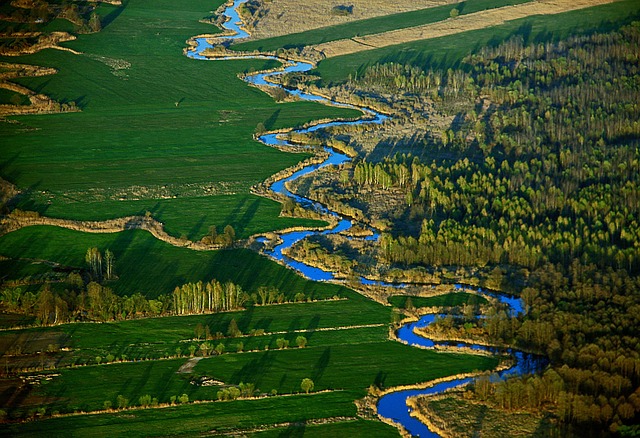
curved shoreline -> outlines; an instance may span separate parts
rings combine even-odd
[[[269,92],[264,87],[281,87],[288,95],[329,105],[346,106],[363,111],[363,117],[352,122],[336,121],[327,123],[315,122],[305,129],[291,129],[283,132],[309,133],[324,127],[350,123],[380,123],[387,118],[372,109],[348,104],[342,104],[313,92],[286,89],[274,81],[269,81],[270,76],[292,72],[304,73],[313,67],[314,61],[297,61],[276,55],[231,53],[225,48],[216,51],[209,41],[204,42],[196,40],[194,44],[200,52],[192,52],[188,56],[198,59],[213,59],[218,60],[248,58],[275,59],[283,64],[279,67],[270,71],[246,75],[242,78],[248,83]],[[424,422],[417,421],[405,412],[401,418],[395,415],[396,409],[407,409],[410,398],[425,394],[441,392],[470,382],[479,373],[469,373],[451,376],[415,385],[390,388],[377,399],[375,413],[381,420],[398,428],[402,435],[435,434]],[[292,199],[303,207],[335,218],[338,223],[321,234],[337,234],[350,229],[354,224],[326,206],[289,191],[287,183],[330,164],[341,164],[349,160],[348,156],[325,149],[330,156],[320,164],[298,165],[299,170],[288,169],[260,184],[260,191],[266,191],[267,197],[287,198]],[[256,239],[258,243],[272,247],[260,250],[277,262],[297,271],[303,276],[316,281],[344,282],[335,272],[315,267],[308,263],[288,258],[285,252],[296,243],[315,233],[310,230],[300,232],[284,233],[271,233],[277,236],[272,239],[262,238]],[[475,344],[459,344],[455,347],[438,345],[432,340],[423,338],[417,342],[412,338],[403,339],[409,333],[415,338],[414,329],[425,319],[427,325],[433,321],[434,314],[427,314],[416,323],[412,323],[404,330],[390,331],[390,338],[412,346],[456,352],[496,356],[486,346]],[[265,133],[256,138],[267,146],[299,150],[300,146],[280,138],[274,133]],[[522,353],[516,353],[516,361],[504,361],[493,371],[502,374],[521,371],[527,363]],[[516,312],[522,308],[514,299],[479,290],[473,291],[486,296],[492,300],[500,300]],[[366,288],[371,282],[361,277],[361,285]],[[380,408],[391,400],[392,406],[385,411]],[[231,7],[236,7],[245,0],[236,0]],[[379,286],[395,286],[381,282]],[[228,41],[219,40],[221,45]],[[311,162],[319,161],[316,156]],[[239,33],[232,40],[241,37]]]

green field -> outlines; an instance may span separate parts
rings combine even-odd
[[[364,396],[368,387],[373,384],[383,388],[429,380],[455,373],[494,368],[498,362],[496,358],[438,353],[434,351],[417,349],[369,335],[352,344],[340,331],[322,332],[327,338],[327,343],[322,343],[313,335],[307,348],[297,348],[241,353],[230,353],[203,359],[196,365],[192,373],[178,375],[177,370],[187,359],[156,360],[60,369],[50,382],[43,380],[28,393],[20,408],[10,411],[10,415],[18,415],[37,406],[44,407],[49,412],[99,411],[108,400],[115,406],[118,395],[126,396],[130,406],[136,406],[140,397],[147,394],[157,398],[160,403],[168,403],[173,395],[187,394],[190,401],[216,399],[219,386],[201,386],[193,384],[194,379],[205,376],[229,384],[252,383],[260,393],[270,393],[273,389],[279,394],[299,393],[301,380],[308,377],[314,380],[316,390],[338,390],[333,396],[345,402],[333,406],[332,416],[352,416],[354,412],[353,400]],[[319,417],[327,417],[322,394],[305,399],[302,408]],[[218,428],[227,416],[233,416],[236,408],[247,402],[236,401],[227,405],[218,403],[211,405],[213,409],[226,406],[214,423]],[[279,422],[276,414],[264,417],[255,413],[247,421],[270,424]],[[82,417],[71,417],[63,422],[75,430],[85,421]],[[24,433],[34,426],[27,425],[18,428]],[[274,406],[281,402],[281,398],[272,398]],[[127,422],[126,427],[132,426],[135,422]],[[374,353],[376,361],[369,360]],[[40,427],[46,427],[47,422],[43,422]],[[108,414],[99,418],[111,418]],[[262,401],[251,402],[259,405]]]
[[[126,207],[129,215],[143,215],[148,211],[159,221],[166,224],[165,229],[169,234],[176,236],[186,236],[191,240],[197,240],[208,233],[210,225],[216,225],[218,233],[222,233],[224,225],[232,225],[238,238],[243,238],[272,229],[283,229],[294,226],[306,226],[310,227],[325,226],[325,222],[306,219],[299,219],[280,217],[281,205],[273,200],[246,194],[234,194],[223,196],[211,196],[185,197],[174,200],[163,200],[116,201],[110,200],[91,202],[69,202],[65,204],[53,204],[42,209],[39,203],[25,201],[21,206],[27,210],[35,210],[52,217],[79,220],[106,220],[114,218],[113,212]]]
[[[420,350],[392,341],[377,341],[357,344],[337,343],[329,345],[243,353],[229,353],[202,359],[191,373],[178,375],[177,371],[188,359],[155,360],[88,366],[58,370],[56,374],[60,374],[47,383],[35,387],[31,396],[39,399],[41,404],[52,411],[68,412],[101,410],[104,400],[111,400],[115,404],[117,396],[121,394],[130,400],[132,406],[137,405],[139,397],[148,394],[158,398],[160,403],[169,403],[171,396],[187,393],[190,400],[215,400],[220,386],[199,386],[191,383],[195,376],[206,376],[229,384],[252,383],[264,394],[276,389],[279,394],[300,393],[300,382],[307,377],[314,381],[316,390],[343,390],[351,392],[351,400],[364,396],[371,383],[384,388],[430,380],[461,372],[490,369],[497,365],[498,359],[483,356],[437,353],[431,350]],[[375,361],[367,360],[373,354],[377,357]]]
[[[25,228],[0,237],[0,255],[11,258],[19,258],[51,261],[74,268],[86,268],[85,255],[88,248],[97,246],[102,252],[108,248],[116,255],[115,270],[118,280],[107,283],[116,293],[125,295],[140,292],[149,298],[172,292],[175,287],[188,282],[208,281],[214,278],[222,282],[231,281],[242,286],[246,291],[253,292],[260,286],[274,286],[291,298],[299,292],[316,299],[330,298],[336,295],[343,296],[348,289],[337,285],[311,282],[300,277],[293,271],[285,268],[249,250],[197,251],[172,246],[156,239],[145,231],[128,231],[112,234],[90,234],[52,227],[38,227]],[[43,265],[22,263],[2,262],[0,266],[0,276],[6,279],[20,278],[36,269],[44,269]]]
[[[416,65],[428,70],[431,68],[445,70],[450,67],[458,66],[464,57],[483,46],[496,45],[514,35],[522,35],[527,43],[561,39],[573,34],[586,33],[609,30],[640,18],[640,4],[634,0],[622,0],[614,3],[554,15],[538,16],[511,21],[499,26],[438,38],[375,49],[349,55],[326,59],[320,62],[315,72],[320,75],[323,83],[341,82],[369,65],[391,62]]]
[[[52,327],[0,332],[0,351],[7,351],[20,343],[23,354],[33,354],[47,349],[48,344],[54,344],[57,349],[70,348],[71,352],[56,354],[58,366],[77,364],[94,363],[97,356],[104,358],[110,354],[119,359],[124,355],[130,360],[147,359],[157,359],[174,356],[178,347],[182,354],[188,354],[188,346],[201,344],[195,338],[195,327],[199,324],[208,326],[212,334],[220,332],[226,335],[230,320],[235,319],[241,332],[246,335],[255,330],[264,330],[264,335],[246,336],[216,340],[214,344],[223,343],[226,351],[237,351],[237,344],[242,341],[245,351],[257,349],[277,348],[276,338],[284,338],[290,341],[290,346],[294,348],[296,336],[303,335],[309,340],[309,346],[325,346],[387,340],[388,334],[387,324],[391,317],[390,309],[352,295],[349,300],[251,307],[246,311],[215,314],[142,319],[102,324],[68,324]],[[25,320],[17,315],[2,315],[4,325]],[[350,328],[326,332],[322,329],[337,327],[350,327],[371,324],[382,324],[375,327]]]
[[[460,11],[460,15],[468,14],[494,8],[525,3],[531,0],[475,0],[470,2],[465,2],[455,5],[434,7],[363,20],[353,21],[348,23],[296,33],[237,44],[231,48],[240,51],[247,51],[260,50],[271,51],[283,48],[303,47],[343,39],[386,32],[392,30],[418,26],[449,19],[451,10],[455,7]]]
[[[152,409],[110,414],[66,417],[8,426],[7,434],[13,435],[41,437],[44,432],[48,436],[64,437],[75,436],[109,437],[126,435],[127,436],[193,435],[212,431],[229,432],[237,428],[254,428],[259,426],[290,422],[304,422],[309,420],[347,415],[351,416],[355,415],[355,406],[350,394],[345,392],[326,393],[288,397],[274,397],[258,400],[192,404],[161,409]]]
[[[217,27],[197,22],[220,3],[201,0],[178,6],[170,1],[134,0],[119,9],[105,5],[100,7],[103,17],[118,16],[98,34],[83,35],[65,45],[83,53],[79,55],[55,50],[46,50],[33,55],[0,59],[4,61],[42,65],[56,68],[59,74],[34,78],[20,78],[17,82],[62,102],[75,102],[83,112],[38,116],[15,117],[19,124],[0,123],[0,143],[3,153],[0,162],[0,175],[26,191],[17,206],[51,216],[82,219],[106,219],[155,210],[170,232],[195,238],[202,237],[210,225],[224,226],[234,222],[242,238],[253,233],[309,222],[276,219],[279,210],[276,204],[249,195],[250,187],[278,171],[303,159],[304,155],[286,154],[258,143],[251,138],[259,122],[269,129],[296,126],[316,119],[334,116],[357,116],[359,112],[328,107],[314,103],[277,104],[267,94],[249,86],[237,77],[239,72],[274,67],[275,62],[260,60],[209,62],[191,60],[182,54],[187,39],[197,34],[217,32]]]

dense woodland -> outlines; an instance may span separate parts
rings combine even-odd
[[[437,266],[448,265],[514,267],[525,273],[526,287],[522,293],[528,312],[524,317],[511,318],[503,311],[493,309],[481,323],[454,317],[454,324],[462,334],[476,324],[490,341],[514,345],[549,356],[550,366],[543,376],[527,376],[493,384],[486,378],[476,384],[475,396],[506,409],[548,409],[567,427],[606,433],[626,430],[640,418],[640,351],[637,334],[640,327],[640,151],[640,22],[609,33],[575,37],[555,43],[525,44],[520,36],[469,57],[460,69],[445,72],[423,71],[419,67],[388,64],[369,67],[358,82],[370,90],[407,95],[420,94],[431,96],[437,108],[474,108],[455,115],[457,123],[440,133],[440,140],[432,146],[438,158],[427,164],[407,155],[390,157],[378,163],[361,161],[355,166],[353,184],[385,190],[403,188],[406,205],[403,213],[390,215],[391,230],[381,238],[381,258],[389,264],[403,266]],[[449,317],[440,323],[443,331],[453,322]]]
[[[521,39],[515,38],[495,49],[489,49],[468,59],[470,72],[418,73],[417,69],[394,65],[384,65],[368,69],[363,82],[379,81],[389,87],[396,85],[410,93],[422,93],[428,90],[445,100],[451,95],[479,100],[477,108],[463,115],[465,122],[457,131],[447,130],[442,135],[442,147],[459,152],[460,159],[420,163],[416,158],[396,156],[380,163],[360,162],[355,169],[354,178],[357,184],[405,187],[407,208],[405,219],[423,224],[417,234],[407,235],[400,227],[383,239],[384,256],[391,262],[433,265],[480,265],[506,263],[531,268],[550,262],[566,265],[573,260],[637,272],[640,267],[640,190],[640,154],[637,140],[640,133],[639,42],[640,28],[634,25],[612,34],[576,38],[557,44],[523,46]]]

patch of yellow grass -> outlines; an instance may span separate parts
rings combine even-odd
[[[524,18],[534,15],[548,15],[561,13],[613,2],[617,0],[539,0],[523,4],[482,11],[435,23],[355,38],[333,41],[312,47],[328,58],[399,44],[445,36],[502,24],[508,21]]]
[[[264,7],[268,12],[255,25],[251,30],[252,39],[260,39],[299,32],[358,20],[444,5],[456,3],[460,0],[347,0],[306,0],[302,2],[298,0],[265,0]],[[353,13],[345,16],[332,14],[332,8],[339,5],[353,5]]]

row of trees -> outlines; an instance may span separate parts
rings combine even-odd
[[[109,249],[105,250],[104,257],[97,247],[88,248],[85,258],[91,278],[95,281],[99,282],[103,280],[111,280],[115,278],[115,269],[114,271],[115,256]]]
[[[243,309],[249,297],[241,287],[230,282],[222,283],[215,280],[205,283],[188,283],[175,289],[171,295],[161,295],[153,299],[148,299],[140,293],[135,293],[129,296],[121,296],[114,293],[112,289],[94,281],[85,285],[80,275],[72,272],[68,277],[65,290],[54,290],[50,284],[45,284],[36,293],[19,287],[5,288],[0,291],[0,303],[5,311],[35,316],[37,324],[45,325],[76,321],[109,321],[130,319],[139,317],[209,313]]]
[[[241,287],[230,282],[225,283],[221,283],[214,279],[206,283],[201,282],[193,283],[187,283],[180,287],[175,288],[172,295],[173,299],[172,309],[178,315],[207,313],[242,309],[249,298],[248,294],[243,291]]]

